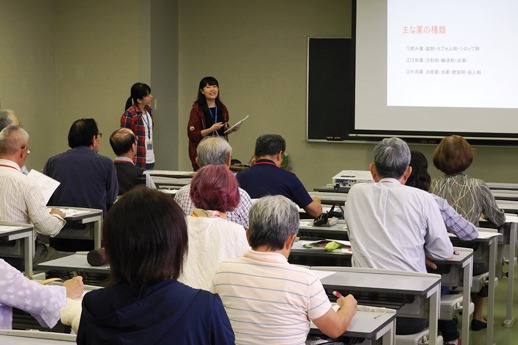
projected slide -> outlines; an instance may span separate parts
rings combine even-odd
[[[444,133],[472,133],[473,137],[518,138],[518,0],[358,0],[356,4],[355,75],[355,100],[354,129],[358,132],[413,132],[423,133],[427,136],[440,136]]]
[[[518,108],[518,96],[516,87],[508,87],[518,82],[518,0],[477,1],[471,0],[437,0],[431,1],[400,0],[388,2],[387,13],[387,106],[467,107],[482,108]]]

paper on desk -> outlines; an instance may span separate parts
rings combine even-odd
[[[347,247],[351,247],[351,245],[350,241],[346,240],[330,239],[326,239],[324,240],[331,241],[342,244],[342,245]],[[310,243],[314,243],[322,241],[322,239],[318,240],[301,240],[299,241],[302,245]],[[319,249],[321,248],[317,248],[315,249]],[[322,247],[321,249],[323,249]]]
[[[87,214],[92,211],[88,210],[82,210],[70,208],[61,208],[60,206],[59,210],[64,213],[65,213],[65,217],[70,217],[77,216],[85,214]]]
[[[320,280],[328,276],[332,275],[336,273],[335,271],[326,271],[315,269],[310,270],[317,276]]]
[[[60,182],[36,170],[31,169],[27,176],[38,186],[41,191],[45,201],[46,205],[54,192],[60,184]]]

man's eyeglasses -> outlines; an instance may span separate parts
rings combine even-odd
[[[24,150],[22,149],[27,149],[27,154],[30,154],[31,152],[31,151],[28,146],[22,146],[21,149]]]
[[[97,137],[102,138],[102,133],[101,132],[97,134]]]

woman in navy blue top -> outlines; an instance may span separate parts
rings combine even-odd
[[[84,297],[80,324],[76,344],[235,344],[235,339],[230,323],[219,296],[206,291],[189,287],[176,280],[181,271],[188,246],[187,228],[184,213],[169,195],[142,186],[138,186],[121,197],[108,213],[103,225],[103,235],[107,258],[111,268],[110,283],[108,287],[87,293]]]

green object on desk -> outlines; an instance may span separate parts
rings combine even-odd
[[[322,240],[320,241],[312,242],[304,244],[303,247],[306,248],[323,248],[326,252],[330,252],[336,249],[343,248],[344,244],[338,242],[327,240]]]
[[[332,251],[339,248],[343,247],[343,244],[336,242],[332,241],[325,245],[324,250],[328,252]]]

